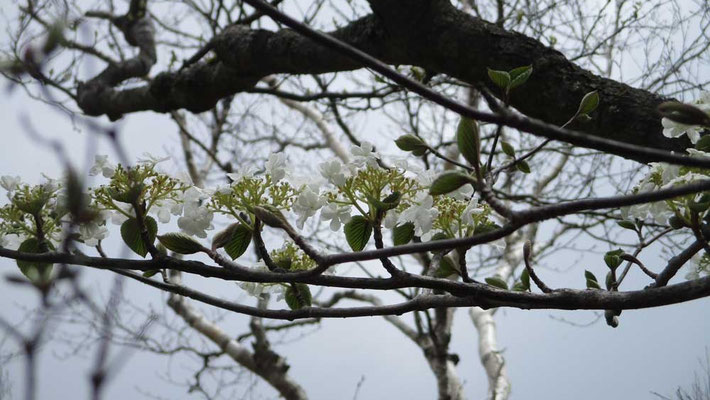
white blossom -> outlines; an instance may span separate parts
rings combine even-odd
[[[479,202],[475,199],[472,199],[464,210],[462,214],[462,222],[467,225],[471,225],[471,226],[475,225],[474,216],[480,214],[484,212],[484,208],[477,203]]]
[[[297,224],[299,228],[303,228],[305,221],[316,213],[324,204],[325,200],[320,197],[317,192],[313,191],[310,187],[306,186],[295,201],[293,205],[293,211],[298,217]]]
[[[182,214],[182,204],[173,199],[164,199],[155,203],[151,208],[151,212],[155,213],[161,223],[169,223],[172,215],[178,216]]]
[[[341,186],[345,184],[346,180],[346,172],[343,168],[342,163],[337,159],[334,158],[319,164],[319,169],[322,176],[330,183],[337,186]]]
[[[234,184],[240,181],[244,178],[250,178],[254,177],[257,171],[257,168],[251,165],[247,165],[238,169],[235,173],[228,173],[227,176],[231,179]]]
[[[81,238],[87,246],[93,247],[97,246],[99,241],[104,239],[108,236],[109,232],[105,224],[100,224],[96,222],[90,222],[79,226],[79,233]]]
[[[120,225],[124,222],[129,218],[126,214],[130,215],[133,218],[135,218],[135,212],[133,208],[130,204],[125,204],[121,203],[117,206],[124,212],[117,211],[113,211],[110,218],[112,223],[116,225]]]
[[[286,174],[286,156],[282,153],[272,153],[269,158],[265,165],[266,173],[270,175],[273,182],[277,182],[284,178]]]
[[[285,290],[283,285],[276,283],[272,283],[240,282],[239,281],[238,286],[250,295],[259,298],[265,293],[278,295],[277,300],[281,300],[285,294]],[[252,269],[258,271],[266,272],[268,269],[263,261],[259,261]]]
[[[206,206],[202,205],[202,201],[209,197],[202,191],[194,186],[186,190],[183,194],[183,216],[178,219],[178,226],[187,234],[203,238],[208,237],[205,231],[213,228],[212,224],[213,214]]]
[[[339,231],[341,224],[347,223],[351,218],[351,206],[339,206],[333,203],[329,203],[328,205],[321,210],[321,220],[326,221],[330,220],[330,229],[333,231]]]
[[[383,226],[388,229],[392,229],[397,225],[397,221],[399,217],[399,214],[394,210],[389,210],[385,216],[383,220]]]
[[[9,234],[0,236],[0,247],[12,250],[18,250],[19,246],[24,239],[16,234]]]
[[[416,229],[415,232],[418,236],[428,233],[432,228],[434,219],[438,216],[439,213],[437,209],[433,207],[433,197],[425,193],[421,193],[418,197],[418,201],[402,212],[398,218],[398,222],[410,222],[414,223]]]
[[[101,173],[105,178],[111,178],[115,174],[115,170],[116,166],[108,162],[108,155],[95,155],[95,163],[91,168],[89,172],[89,176],[95,176]]]
[[[686,134],[692,143],[695,144],[700,138],[700,134],[704,128],[696,125],[687,125],[673,121],[667,118],[663,118],[661,122],[663,127],[663,135],[670,138],[676,138]],[[695,107],[703,111],[710,116],[710,104],[705,102],[710,99],[708,93],[704,93],[699,100],[699,102],[695,104]]]
[[[147,152],[144,152],[137,160],[138,163],[147,165],[154,166],[159,163],[170,159],[170,157],[165,157],[161,158],[153,155]]]
[[[21,179],[19,175],[14,177],[6,175],[7,176],[4,176],[0,177],[0,186],[9,192],[12,192],[16,190],[21,183]]]
[[[351,152],[354,156],[352,162],[355,166],[361,167],[366,166],[377,167],[377,160],[381,157],[378,153],[373,151],[374,147],[372,143],[365,141],[363,141],[360,146],[351,146]]]

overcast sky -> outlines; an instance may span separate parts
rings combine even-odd
[[[636,399],[653,398],[651,391],[670,395],[678,385],[689,386],[709,343],[710,321],[708,314],[709,299],[684,304],[640,311],[624,311],[619,328],[611,329],[602,320],[582,329],[557,319],[564,318],[579,324],[594,320],[596,314],[586,311],[560,312],[501,309],[498,313],[499,335],[513,387],[513,399]],[[276,350],[288,358],[291,373],[313,399],[350,399],[363,378],[358,399],[402,398],[431,399],[436,397],[436,382],[419,350],[379,317],[324,321],[319,329],[308,328],[295,332],[304,336],[276,346]],[[44,135],[59,139],[82,166],[88,134],[63,115],[28,98],[23,91],[16,89],[0,95],[0,119],[2,126],[0,153],[0,175],[21,175],[26,181],[37,182],[42,172],[59,178],[61,168],[54,154],[29,138],[20,120],[23,115]],[[185,387],[167,381],[166,375],[179,382],[186,382],[198,367],[182,357],[171,358],[136,352],[109,382],[106,399],[147,398],[153,394],[169,399],[190,397]],[[85,398],[89,389],[87,375],[91,367],[93,352],[67,355],[68,346],[50,341],[42,350],[39,369],[41,399]],[[177,144],[174,126],[163,115],[144,113],[126,117],[121,128],[121,140],[133,158],[147,149],[154,153],[175,153]],[[461,357],[459,371],[470,399],[484,399],[487,385],[476,351],[476,333],[466,311],[457,310],[451,349]],[[18,323],[38,302],[33,292],[7,284],[3,279],[0,283],[0,317]],[[599,267],[599,260],[584,259],[573,265],[561,258],[553,267],[564,272],[544,271],[550,285],[582,287],[581,270]],[[131,302],[146,310],[151,306],[163,311],[166,295],[126,281],[125,292]],[[81,282],[95,294],[105,293],[113,278],[108,272],[87,271]],[[0,367],[9,374],[13,398],[21,398],[24,375],[21,359]],[[250,302],[234,285],[205,280],[200,285],[225,296]],[[263,384],[250,391],[247,384],[255,380],[246,376],[243,388],[244,398],[274,397]],[[237,335],[246,331],[245,317],[228,315],[223,324]],[[2,275],[19,273],[14,262],[0,260]],[[9,340],[2,340],[0,352],[14,351],[17,347]],[[631,275],[628,287],[644,285],[639,275]],[[98,153],[111,154],[109,144],[99,141]],[[660,256],[654,269],[662,266]],[[123,350],[113,347],[113,355]]]

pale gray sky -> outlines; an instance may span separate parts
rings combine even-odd
[[[503,347],[515,399],[652,399],[651,390],[670,395],[678,385],[689,385],[710,342],[709,299],[649,310],[623,312],[620,328],[611,329],[602,321],[585,328],[575,327],[550,318],[565,318],[581,323],[592,320],[595,314],[587,311],[559,312],[502,309],[498,311],[499,341]],[[313,399],[352,399],[358,381],[365,376],[358,399],[402,398],[431,399],[436,397],[435,381],[419,350],[380,318],[359,318],[346,320],[326,320],[318,330],[300,339],[276,346],[276,350],[287,357],[293,377],[302,384]],[[4,91],[0,99],[0,119],[3,131],[0,149],[0,175],[20,175],[27,181],[36,182],[42,172],[58,178],[61,167],[52,152],[39,146],[27,137],[17,117],[25,115],[43,135],[58,138],[79,162],[84,161],[87,133],[74,127],[66,117],[30,99],[17,87],[12,93]],[[177,380],[187,380],[198,367],[182,357],[170,358],[136,352],[109,383],[106,399],[147,398],[149,393],[172,399],[190,397],[184,387],[175,386],[164,379],[168,373]],[[39,376],[41,399],[83,398],[88,396],[88,379],[93,353],[67,357],[65,345],[50,342],[42,349]],[[174,126],[162,115],[144,113],[126,117],[121,132],[121,140],[133,158],[147,149],[154,153],[175,152],[177,145]],[[464,309],[457,311],[452,350],[460,355],[459,372],[471,399],[484,399],[487,385],[476,351],[476,333]],[[18,323],[36,303],[36,296],[28,290],[9,285],[3,279],[0,283],[0,316]],[[598,259],[585,258],[576,266],[563,259],[554,267],[568,272],[541,271],[552,285],[582,286],[581,270],[600,267]],[[126,282],[125,294],[136,304],[147,309],[148,304],[162,311],[167,296],[132,282]],[[89,271],[83,277],[83,284],[96,294],[105,293],[113,278],[108,272]],[[20,359],[0,367],[11,375],[13,398],[21,398],[24,375]],[[214,281],[200,283],[212,291],[234,299],[240,292],[233,285]],[[245,331],[246,318],[230,314],[224,322],[236,335]],[[14,262],[0,259],[1,275],[18,273]],[[248,393],[244,398],[261,398],[261,394],[274,395],[263,385]],[[638,275],[631,275],[629,287],[645,284]],[[3,340],[0,352],[16,349],[11,341]],[[101,140],[98,152],[111,154],[108,144]],[[660,257],[650,268],[661,266]]]

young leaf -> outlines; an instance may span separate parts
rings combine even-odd
[[[526,174],[529,174],[531,171],[529,164],[525,161],[523,160],[517,161],[515,165],[518,170]]]
[[[413,135],[407,134],[400,137],[394,141],[398,148],[404,151],[412,152],[413,154],[418,156],[422,155],[426,152],[428,148],[425,142],[421,139]]]
[[[615,270],[622,262],[621,255],[624,254],[623,249],[618,249],[616,250],[610,251],[605,254],[604,259],[605,262],[610,269]]]
[[[299,283],[289,286],[285,293],[285,298],[286,302],[290,309],[297,310],[302,308],[311,306],[312,302],[312,297],[311,292],[309,288],[306,284]]]
[[[596,282],[597,282],[597,279],[593,273],[587,270],[585,270],[584,275],[586,280],[590,280]]]
[[[516,282],[513,287],[512,290],[518,292],[524,292],[529,290],[529,288],[525,287],[525,285],[521,282]]]
[[[442,258],[440,262],[439,267],[435,272],[434,276],[438,278],[445,278],[453,276],[458,278],[459,272],[455,265],[453,261],[450,257],[447,256]]]
[[[489,285],[505,290],[509,290],[507,284],[504,280],[497,276],[492,276],[494,277],[485,278],[485,282]]]
[[[636,231],[636,226],[634,222],[626,220],[620,220],[622,221],[618,221],[617,223],[620,227],[631,230]]]
[[[53,264],[49,263],[33,262],[30,261],[16,260],[17,265],[22,273],[33,283],[47,282],[50,278]],[[19,253],[20,252],[36,254],[43,253],[50,250],[54,250],[54,246],[49,242],[46,241],[47,249],[42,249],[39,241],[37,238],[31,237],[22,242],[18,248]]]
[[[488,68],[488,75],[492,82],[497,86],[503,89],[508,89],[511,82],[511,77],[509,73],[505,71],[495,70]]]
[[[167,249],[179,254],[193,254],[202,251],[203,246],[191,237],[183,233],[169,233],[157,237],[160,243]]]
[[[527,66],[519,67],[514,69],[509,72],[509,74],[511,81],[508,89],[511,90],[523,84],[528,80],[531,75],[533,71],[532,64]]]
[[[478,124],[473,120],[468,118],[462,117],[457,128],[457,144],[460,152],[469,164],[476,165],[479,163],[480,155],[480,140]]]
[[[471,183],[472,177],[464,173],[456,171],[452,171],[448,172],[445,172],[437,177],[432,184],[429,191],[431,195],[439,195],[449,193],[461,187],[466,184]]]
[[[128,247],[141,257],[145,257],[148,252],[148,246],[142,241],[141,234],[137,219],[133,218],[130,218],[123,223],[120,228],[121,236]],[[158,229],[156,221],[151,216],[146,216],[144,222],[146,228],[148,233],[148,239],[151,244],[154,242]]]
[[[228,242],[224,245],[224,249],[226,252],[233,260],[241,256],[247,250],[252,238],[252,233],[250,229],[242,224],[240,223],[233,229],[231,237]]]
[[[706,135],[701,137],[695,145],[695,148],[700,151],[706,152],[710,152],[710,135]]]
[[[393,228],[393,243],[395,246],[402,245],[409,243],[414,237],[415,227],[412,222],[408,222],[403,224],[398,225]]]
[[[586,287],[589,289],[601,289],[601,288],[596,280],[587,279],[586,282]]]
[[[527,268],[524,268],[521,274],[520,280],[521,282],[525,288],[525,290],[530,290],[530,276]]]
[[[590,92],[585,95],[580,103],[577,113],[577,115],[588,114],[594,111],[597,107],[599,103],[599,95],[597,90]]]
[[[511,144],[507,143],[509,142],[501,141],[501,147],[504,153],[509,156],[512,157],[516,156],[515,155],[515,151]]]
[[[364,216],[353,216],[349,222],[345,224],[344,229],[347,242],[353,251],[361,251],[366,245],[369,240],[372,233],[372,227],[369,221]]]

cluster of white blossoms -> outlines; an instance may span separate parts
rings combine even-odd
[[[699,220],[708,216],[708,194],[700,193],[668,200],[621,208],[621,215],[623,219],[636,219],[675,226],[687,226],[686,222],[692,220],[691,213],[698,213]],[[651,163],[649,171],[633,189],[634,193],[649,192],[704,180],[710,179],[710,172],[703,170],[676,166],[664,163]],[[695,146],[687,149],[688,154],[697,157],[710,157],[710,136],[701,137],[704,127],[696,125],[687,125],[667,118],[662,118],[663,136],[671,138],[678,138],[686,135]],[[699,270],[710,274],[710,263],[705,255],[701,255],[693,258],[694,270],[688,277],[698,277]],[[704,92],[692,105],[710,116],[710,92]]]

